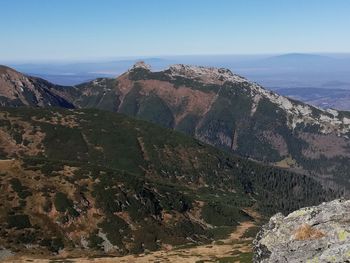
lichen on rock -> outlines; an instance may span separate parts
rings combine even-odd
[[[272,217],[268,223],[262,227],[253,243],[254,255],[254,262],[264,263],[275,262],[283,263],[284,262],[316,262],[320,263],[325,262],[350,262],[350,200],[335,200],[331,202],[323,203],[318,206],[302,208],[286,216],[279,213]]]

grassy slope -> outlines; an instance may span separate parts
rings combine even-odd
[[[324,190],[318,183],[306,177],[256,163],[213,148],[176,132],[118,114],[95,110],[29,109],[20,108],[16,109],[1,109],[1,133],[9,135],[15,143],[12,148],[0,141],[0,155],[4,158],[15,158],[12,164],[3,167],[1,174],[0,214],[1,234],[0,244],[23,250],[25,244],[39,244],[44,250],[57,251],[62,248],[82,249],[85,245],[96,251],[101,251],[107,239],[114,247],[111,251],[118,254],[131,253],[158,249],[164,244],[178,245],[189,242],[206,242],[223,236],[240,222],[252,219],[243,209],[251,206],[266,217],[278,211],[288,212],[306,205],[316,204],[335,195]],[[44,134],[37,146],[38,153],[33,154],[31,140],[40,132]],[[15,149],[20,144],[22,149]]]

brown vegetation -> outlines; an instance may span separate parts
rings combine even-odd
[[[300,241],[304,240],[308,240],[319,239],[325,236],[325,232],[324,234],[322,231],[315,228],[307,224],[304,224],[298,228],[295,232],[294,237],[295,240],[300,240]]]

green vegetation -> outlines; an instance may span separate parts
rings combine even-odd
[[[19,229],[30,228],[31,226],[31,224],[28,215],[21,214],[18,214],[14,215],[9,215],[7,218],[7,223],[9,228],[14,228]]]
[[[73,202],[65,194],[61,192],[57,192],[54,199],[54,204],[56,208],[57,211],[64,213],[67,211],[68,211],[69,215],[73,216],[74,217],[78,217],[79,215],[79,214],[74,208]]]
[[[196,135],[195,134],[195,129],[197,124],[200,119],[199,116],[193,115],[194,114],[191,114],[187,115],[179,122],[175,128],[176,130],[192,136]]]
[[[259,227],[253,227],[249,228],[243,235],[242,238],[255,238],[260,229]]]
[[[32,195],[32,194],[28,189],[28,188],[23,186],[20,181],[20,180],[16,178],[12,178],[10,181],[10,183],[13,189],[18,195],[21,199],[25,199],[27,197]]]
[[[122,248],[124,247],[123,243],[123,239],[129,236],[130,232],[129,226],[120,218],[118,216],[110,215],[106,220],[99,224],[99,228],[100,226],[105,234],[106,233],[108,240],[114,245],[119,246],[117,247]]]
[[[41,127],[46,135],[44,141],[47,150],[46,154],[55,158],[55,159],[74,160],[82,160],[86,159],[88,148],[82,134],[80,130],[64,126],[58,125],[42,124]],[[61,149],[65,149],[64,151]]]
[[[252,253],[240,253],[240,254],[230,257],[217,258],[216,261],[218,263],[233,263],[237,262],[244,263],[251,263],[253,258],[253,257]]]
[[[77,86],[77,90],[79,90],[83,95],[76,93],[74,97],[77,98],[81,95],[81,97],[75,101],[75,105],[76,104],[83,108],[98,108],[102,110],[107,110],[114,111],[118,109],[118,97],[115,91],[117,84],[117,80],[113,79],[103,79],[99,78],[94,81],[98,84],[93,84],[93,92],[89,92],[89,95],[86,95],[83,93],[90,89],[91,83],[85,83]],[[75,92],[72,89],[71,92]]]
[[[140,93],[139,93],[141,89],[140,85],[136,83],[135,84],[133,87],[126,96],[125,95],[124,101],[119,110],[120,113],[126,114],[130,116],[136,116],[139,109],[139,103],[138,98],[140,97]]]
[[[225,239],[226,238],[234,231],[235,227],[231,226],[222,226],[220,227],[215,227],[209,230],[208,229],[209,235],[209,236],[213,238],[215,240]]]
[[[202,216],[206,222],[215,226],[234,226],[238,225],[238,222],[246,220],[251,219],[251,218],[234,205],[229,206],[231,205],[224,204],[220,202],[208,202],[204,207],[202,211]]]
[[[296,166],[303,168],[313,176],[333,174],[335,179],[329,184],[337,183],[341,189],[343,185],[350,186],[347,177],[350,166],[349,158],[342,154],[333,158],[327,158],[321,154],[314,159],[305,157],[303,153],[309,146],[307,141],[300,136],[307,132],[316,135],[321,134],[319,125],[298,122],[293,130],[286,124],[293,119],[288,119],[286,112],[265,96],[258,95],[250,82],[226,82],[222,84],[211,84],[188,77],[172,75],[170,70],[155,72],[142,68],[137,68],[127,72],[124,76],[128,78],[133,87],[122,100],[122,83],[118,83],[118,79],[101,79],[80,85],[76,88],[69,88],[68,92],[78,106],[82,108],[94,108],[123,113],[130,116],[152,122],[184,133],[198,138],[224,150],[231,151],[243,156],[267,163],[276,163],[290,156],[296,161]],[[215,101],[204,115],[187,110],[186,106],[190,97],[184,96],[175,106],[170,103],[158,92],[141,92],[144,79],[150,81],[155,80],[168,82],[175,89],[185,86],[197,92],[217,94]],[[311,115],[316,119],[322,114],[332,117],[332,114],[311,107]],[[17,127],[12,127],[13,138],[20,143],[23,139]],[[339,119],[350,115],[345,112],[339,112]],[[178,124],[175,117],[180,111],[182,117]],[[346,148],[346,142],[338,146]],[[297,105],[301,105],[299,102],[291,100]],[[61,87],[54,87],[61,91]],[[252,94],[256,95],[254,101]],[[98,151],[94,155],[99,156]],[[85,157],[80,155],[81,160]]]
[[[97,250],[101,250],[102,248],[103,239],[99,236],[96,234],[98,234],[96,230],[95,232],[91,233],[88,239],[88,244],[89,248],[95,249]]]
[[[40,243],[40,245],[48,248],[51,252],[55,252],[55,253],[59,252],[59,250],[63,249],[65,247],[63,242],[61,238],[54,238],[56,237],[48,239],[43,239]]]
[[[315,204],[337,196],[333,191],[323,189],[321,185],[311,178],[268,166],[224,152],[188,137],[183,134],[138,120],[131,119],[123,115],[91,109],[73,111],[57,109],[17,109],[5,109],[9,118],[28,123],[45,134],[42,144],[43,150],[35,156],[30,156],[26,151],[21,152],[21,163],[17,172],[9,174],[7,170],[2,177],[2,185],[8,182],[16,193],[10,192],[0,193],[4,209],[5,220],[0,220],[0,227],[6,233],[1,233],[4,238],[19,240],[23,230],[32,231],[35,235],[26,234],[33,239],[32,243],[55,253],[63,247],[74,249],[81,246],[81,237],[84,236],[88,246],[97,253],[104,250],[104,237],[117,247],[116,254],[137,253],[159,249],[164,244],[170,244],[175,246],[207,243],[226,237],[241,222],[253,219],[243,211],[248,207],[253,208],[265,217],[278,212],[287,213],[303,206]],[[215,227],[210,228],[198,223],[202,220]],[[10,133],[11,127],[3,126],[2,131]],[[54,116],[61,120],[60,125],[52,121]],[[40,206],[42,214],[30,208]],[[19,206],[9,213],[16,201]],[[51,213],[53,205],[59,213]],[[227,95],[237,96],[227,90]],[[237,110],[248,106],[240,105]],[[29,198],[30,194],[39,198]],[[196,220],[191,217],[195,212]],[[62,120],[71,120],[71,124]]]
[[[158,124],[164,127],[171,128],[173,127],[174,123],[174,118],[172,113],[168,106],[164,103],[162,99],[160,98],[155,94],[150,94],[149,96],[142,98],[142,99],[139,103],[139,109],[136,116],[138,118]]]

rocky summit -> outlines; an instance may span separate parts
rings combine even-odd
[[[261,262],[265,263],[270,262],[287,262],[291,263],[296,262],[350,262],[350,200],[335,200],[335,201],[324,203],[318,206],[303,208],[293,212],[285,217],[280,213],[272,217],[268,223],[264,225],[254,241],[254,262]]]

